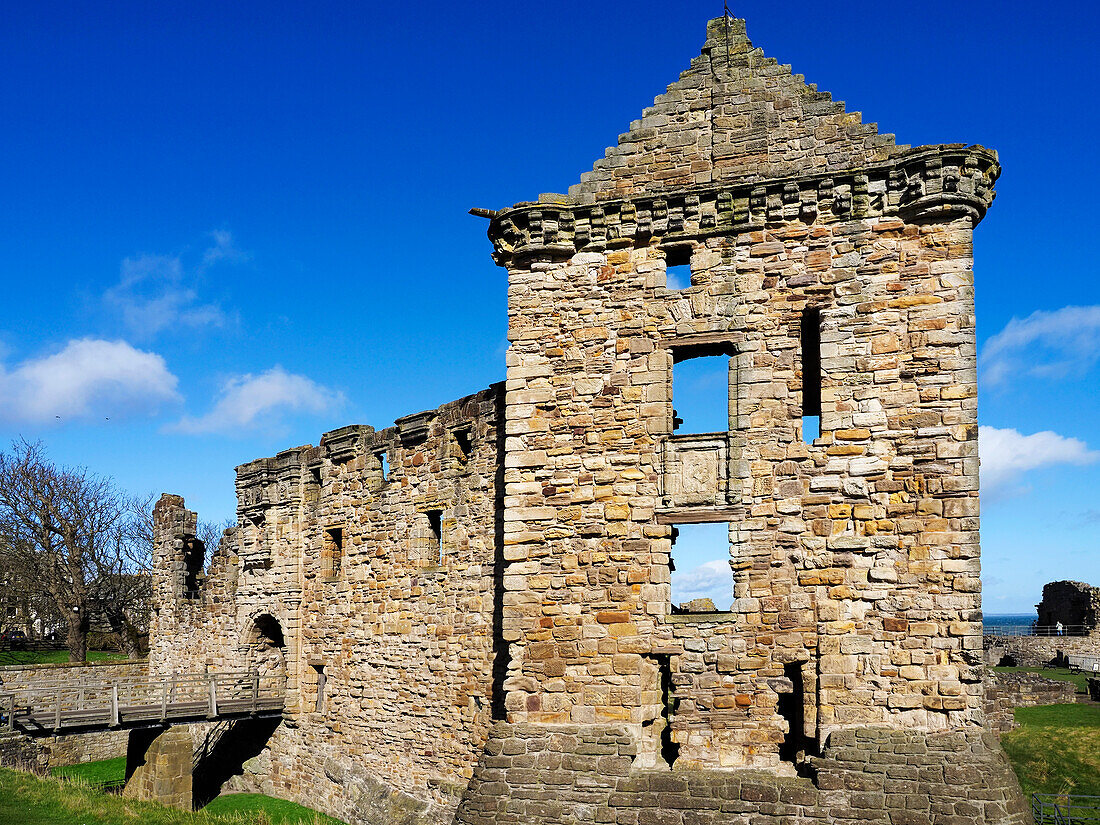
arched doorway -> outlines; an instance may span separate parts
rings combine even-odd
[[[262,690],[284,690],[286,682],[285,640],[281,624],[274,616],[264,613],[254,619],[246,639],[246,660],[248,670],[258,673]]]

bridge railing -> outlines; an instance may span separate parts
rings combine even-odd
[[[117,727],[126,722],[146,721],[151,722],[183,718],[202,718],[215,719],[227,714],[257,713],[282,708],[286,677],[245,671],[198,674],[178,674],[152,679],[135,677],[41,689],[23,688],[0,695],[0,727],[57,731],[63,728],[90,727]]]
[[[1051,626],[1045,625],[1033,625],[1029,626],[1013,625],[983,625],[983,635],[992,636],[1015,637],[1077,637],[1088,636],[1092,628],[1087,625],[1064,625],[1060,628],[1056,625]]]
[[[1097,825],[1100,821],[1100,797],[1094,796],[1032,793],[1031,804],[1033,818],[1036,825]]]

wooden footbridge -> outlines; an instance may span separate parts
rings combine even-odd
[[[247,672],[224,672],[197,674],[176,674],[162,678],[91,681],[63,686],[26,686],[0,695],[0,730],[15,730],[32,735],[87,732],[95,730],[141,727],[164,724],[281,715],[284,705],[285,677]]]

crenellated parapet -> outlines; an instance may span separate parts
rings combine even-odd
[[[566,196],[543,195],[538,203],[522,203],[494,214],[488,231],[497,264],[507,266],[530,257],[568,258],[576,253],[639,245],[656,236],[665,244],[751,231],[786,222],[817,223],[896,217],[915,224],[969,217],[976,226],[995,198],[994,185],[1001,172],[996,152],[977,145],[952,144],[908,150],[887,162],[847,172],[818,174],[741,183],[736,182],[598,203],[579,203]]]

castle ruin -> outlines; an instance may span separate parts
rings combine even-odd
[[[995,740],[984,728],[972,232],[992,201],[999,167],[993,150],[960,144],[906,148],[752,45],[740,20],[710,20],[702,53],[567,195],[549,195],[485,215],[495,261],[508,272],[507,381],[381,430],[355,425],[237,470],[238,521],[205,565],[194,514],[174,495],[158,502],[152,672],[257,669],[286,679],[285,718],[236,782],[292,798],[355,823],[732,822],[1011,823],[1029,821],[1018,786]],[[727,529],[733,598],[728,610],[675,610],[670,582],[679,528],[716,523]],[[704,356],[727,364],[728,427],[715,433],[677,429],[673,365]],[[684,283],[670,282],[668,269],[687,264]]]

